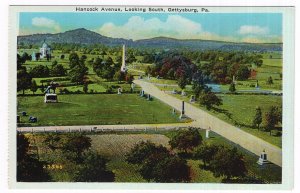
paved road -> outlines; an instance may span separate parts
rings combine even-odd
[[[162,129],[166,130],[171,129],[184,128],[192,126],[195,126],[195,122],[191,122],[189,123],[180,123],[160,124],[145,124],[125,125],[95,125],[75,126],[52,126],[32,127],[21,127],[17,128],[17,131],[22,132],[62,132],[85,131],[89,132],[90,131],[113,131],[111,130],[118,131],[127,131],[148,130]]]
[[[185,114],[192,119],[194,119],[197,126],[204,129],[210,129],[231,141],[254,153],[258,156],[264,149],[268,155],[268,159],[272,162],[282,167],[282,151],[280,148],[273,145],[265,141],[242,130],[211,115],[204,111],[190,104],[185,103]],[[157,87],[150,83],[142,80],[134,80],[134,82],[142,87],[146,93],[150,93],[153,97],[157,98],[167,104],[180,111],[181,107],[182,101],[158,89]]]

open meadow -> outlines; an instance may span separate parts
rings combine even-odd
[[[114,94],[71,94],[67,95],[58,95],[58,103],[44,103],[44,96],[18,96],[18,113],[26,111],[28,115],[38,117],[38,123],[28,123],[28,116],[21,116],[21,122],[18,126],[51,126],[74,125],[96,125],[121,124],[164,123],[173,123],[180,122],[177,115],[172,115],[172,108],[156,99],[149,101],[146,98],[138,96],[138,94],[124,94],[120,95]]]

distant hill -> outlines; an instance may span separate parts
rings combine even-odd
[[[22,36],[18,36],[18,44],[22,43],[27,44],[32,44],[41,45],[44,40],[51,45],[51,43],[67,43],[84,44],[88,45],[93,44],[103,44],[109,46],[114,46],[122,44],[133,47],[144,47],[163,48],[167,48],[171,49],[176,48],[184,48],[206,50],[213,50],[236,51],[256,51],[260,52],[271,51],[282,51],[282,43],[267,44],[245,43],[237,43],[227,42],[208,40],[196,40],[188,39],[182,40],[171,38],[163,37],[159,37],[148,39],[139,40],[135,41],[126,39],[118,38],[113,38],[107,37],[92,31],[87,30],[83,28],[72,30],[61,33],[53,34],[37,34]]]

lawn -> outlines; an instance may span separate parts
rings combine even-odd
[[[26,111],[28,115],[35,116],[39,119],[37,123],[28,123],[28,117],[21,117],[21,122],[18,126],[45,126],[76,125],[92,125],[115,124],[121,124],[164,123],[173,123],[180,122],[177,115],[172,115],[172,108],[156,99],[148,101],[144,98],[140,97],[136,94],[124,94],[120,95],[114,94],[84,94],[72,95],[58,95],[59,103],[44,103],[44,96],[18,96],[18,113]]]

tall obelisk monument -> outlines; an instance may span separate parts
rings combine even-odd
[[[125,62],[126,58],[126,55],[125,44],[123,44],[122,57],[122,61],[121,72],[126,72],[126,60]]]

